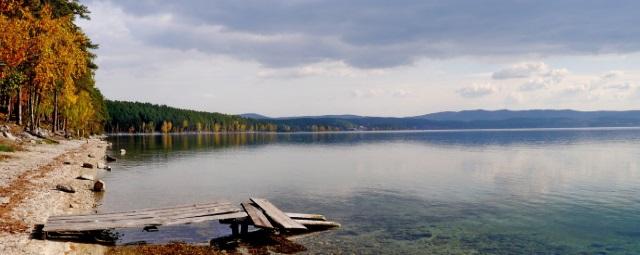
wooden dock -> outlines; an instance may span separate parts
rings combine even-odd
[[[266,199],[252,198],[248,201],[244,202],[239,206],[226,202],[216,202],[160,208],[145,209],[120,212],[115,212],[92,214],[57,216],[50,217],[41,229],[42,237],[48,239],[63,238],[67,239],[74,236],[84,236],[119,228],[140,228],[144,230],[155,229],[160,226],[168,226],[217,220],[221,223],[231,225],[232,235],[247,234],[248,226],[273,231],[305,231],[309,228],[327,228],[340,227],[338,223],[328,221],[324,216],[316,214],[292,213],[286,213],[282,211]]]

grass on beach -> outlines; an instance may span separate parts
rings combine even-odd
[[[13,152],[22,150],[22,148],[18,145],[10,143],[4,142],[0,142],[0,152]]]

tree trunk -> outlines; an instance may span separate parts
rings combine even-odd
[[[57,130],[58,126],[58,91],[56,88],[54,91],[54,105],[53,120],[52,131],[54,134]]]
[[[29,110],[29,127],[31,131],[34,131],[35,123],[34,101],[34,93],[33,88],[29,88],[28,108]]]
[[[22,89],[20,86],[18,89],[18,94],[17,98],[18,104],[17,114],[18,116],[17,121],[18,125],[22,125],[23,124],[22,119],[22,99],[21,101],[22,95]]]
[[[9,96],[9,99],[7,107],[7,117],[6,121],[9,122],[11,119],[12,101],[12,97]]]

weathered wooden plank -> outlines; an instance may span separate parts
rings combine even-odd
[[[103,222],[77,223],[48,225],[44,225],[43,232],[75,231],[83,231],[98,230],[120,228],[142,227],[146,226],[155,225],[153,226],[170,225],[183,224],[200,222],[212,220],[216,220],[247,217],[247,214],[238,210],[234,212],[217,214],[183,218],[157,218],[145,219],[127,220]]]
[[[222,214],[214,215],[199,217],[195,217],[187,219],[173,219],[175,220],[165,222],[163,225],[176,225],[183,224],[196,223],[200,222],[216,220],[235,219],[248,217],[248,216],[245,212],[241,211],[239,212],[232,213],[226,214]]]
[[[330,221],[310,220],[306,220],[294,219],[296,222],[301,224],[307,227],[326,227],[328,228],[339,227],[342,226],[338,223]]]
[[[254,203],[263,210],[268,217],[277,224],[286,229],[307,229],[303,225],[295,221],[289,217],[287,215],[266,199],[254,198],[250,198]]]
[[[327,220],[325,217],[325,216],[318,214],[311,214],[299,213],[295,213],[285,212],[286,215],[291,218],[295,220],[295,219],[312,220],[322,220],[320,221]]]
[[[81,219],[85,218],[90,219],[105,218],[109,218],[123,216],[127,216],[144,215],[152,213],[175,212],[209,208],[213,208],[225,206],[232,206],[232,204],[225,202],[220,203],[199,204],[171,207],[152,209],[144,209],[121,212],[112,212],[93,214],[69,215],[57,216],[53,216],[49,217],[48,221],[57,221],[71,219]]]
[[[248,202],[243,202],[241,204],[245,211],[246,212],[253,223],[253,225],[260,228],[273,229],[273,225],[269,222],[268,218],[263,214],[261,210],[255,207],[252,203]]]
[[[217,214],[226,213],[231,213],[240,211],[240,208],[235,206],[223,206],[225,207],[206,208],[196,209],[189,211],[168,212],[164,212],[161,214],[155,214],[151,213],[143,215],[125,216],[120,216],[109,218],[86,219],[88,218],[73,220],[74,219],[68,220],[48,222],[47,225],[51,226],[55,225],[76,224],[74,223],[83,224],[88,224],[94,222],[100,222],[105,223],[121,221],[149,220],[158,219],[186,218],[191,217],[198,217]]]
[[[174,212],[170,211],[165,211],[157,213],[152,212],[148,212],[144,214],[139,214],[125,215],[121,214],[107,215],[99,215],[95,217],[79,217],[75,218],[55,219],[48,220],[47,224],[59,224],[79,222],[90,221],[103,221],[125,219],[130,219],[152,217],[169,217],[173,215],[180,214],[185,214],[200,213],[205,214],[213,211],[226,210],[239,210],[239,207],[231,205],[224,206],[204,208],[196,208],[189,210],[179,210]]]
[[[94,225],[98,224],[110,225],[114,224],[116,225],[129,224],[133,222],[133,224],[151,225],[156,224],[161,224],[164,222],[176,219],[182,219],[200,217],[213,215],[235,213],[241,210],[238,208],[228,208],[226,209],[216,210],[212,210],[204,212],[189,214],[179,214],[163,216],[159,216],[153,217],[154,216],[136,217],[124,218],[108,219],[104,219],[88,221],[70,221],[50,223],[46,224],[44,228],[51,228],[68,226],[73,225]]]
[[[240,207],[229,204],[209,204],[205,206],[188,207],[180,207],[174,211],[168,208],[164,208],[160,210],[146,210],[141,214],[124,214],[120,213],[101,215],[78,215],[77,217],[53,218],[55,220],[50,221],[44,226],[43,231],[81,231],[132,227],[154,225],[161,225],[174,222],[183,222],[187,223],[194,222],[200,222],[207,218],[220,219],[224,219],[237,216],[237,214],[229,216],[220,216],[226,214],[228,215],[241,212]]]
[[[221,205],[226,204],[231,206],[231,203],[224,201],[218,201],[220,202],[202,203],[190,204],[173,206],[169,207],[147,208],[124,211],[111,212],[101,213],[99,215],[106,215],[115,214],[132,213],[154,211],[173,210],[187,208],[196,208]],[[71,215],[53,216],[56,217],[71,217],[89,215],[87,214],[80,214],[78,215]],[[92,214],[93,215],[98,215],[99,214]]]

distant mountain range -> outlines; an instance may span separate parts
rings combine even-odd
[[[493,111],[482,110],[455,111],[440,112],[410,117],[375,117],[352,115],[333,115],[311,116],[285,117],[273,118],[254,113],[239,115],[246,118],[268,121],[283,125],[291,126],[295,130],[308,130],[312,127],[331,127],[341,130],[397,130],[420,129],[468,129],[491,128],[563,128],[586,127],[631,127],[640,126],[640,110],[624,111],[586,111],[564,110],[522,110],[518,111],[506,110],[497,110]]]

